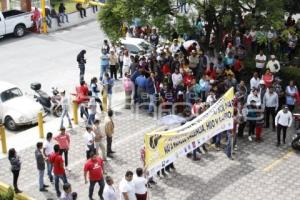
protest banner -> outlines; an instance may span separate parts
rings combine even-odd
[[[207,110],[193,120],[181,126],[171,130],[158,132],[158,131],[145,134],[145,165],[148,177],[153,176],[156,172],[183,156],[200,146],[216,135],[222,132],[233,128],[233,103],[234,93],[233,88],[231,88]]]

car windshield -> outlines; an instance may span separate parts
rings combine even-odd
[[[1,101],[4,102],[5,102],[16,97],[19,97],[23,95],[20,89],[18,88],[11,88],[11,89],[4,91],[1,93]]]
[[[150,45],[144,42],[140,42],[142,43],[139,43],[139,47],[140,45],[145,51],[149,51],[150,49]]]

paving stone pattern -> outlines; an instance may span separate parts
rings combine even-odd
[[[288,143],[285,146],[275,147],[276,138],[276,134],[267,129],[264,133],[264,142],[260,143],[253,142],[249,142],[246,137],[238,140],[239,149],[234,156],[235,160],[229,160],[222,151],[217,151],[211,148],[207,154],[201,156],[201,161],[192,161],[187,158],[181,158],[175,162],[176,171],[171,173],[165,178],[155,178],[158,184],[149,191],[151,200],[254,200],[300,200],[300,175],[299,170],[300,163],[299,154],[290,151]],[[134,170],[142,164],[140,160],[140,151],[143,141],[143,135],[147,132],[156,128],[157,124],[156,120],[144,114],[133,115],[131,111],[122,109],[116,113],[115,120],[116,131],[113,143],[113,149],[117,152],[114,160],[106,162],[106,170],[115,180],[116,187],[127,170]],[[83,171],[83,167],[85,160],[85,153],[83,135],[84,129],[80,127],[73,131],[71,136],[70,161],[69,161],[72,171],[67,173],[68,180],[72,185],[73,191],[77,191],[80,200],[88,200],[88,185],[84,185]],[[48,193],[42,193],[38,191],[38,174],[34,157],[34,147],[19,152],[22,162],[22,168],[19,180],[19,184],[21,189],[38,200],[51,199],[56,199],[55,194],[54,186],[51,186]],[[10,184],[12,183],[12,175],[9,169],[9,163],[7,159],[2,159],[0,162],[0,180]],[[294,130],[290,130],[288,136],[288,142],[290,141],[293,131]],[[45,176],[46,184],[49,184],[47,176]],[[94,194],[94,198],[96,198],[97,185]],[[267,169],[269,165],[274,166]]]

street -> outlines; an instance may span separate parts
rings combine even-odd
[[[85,78],[88,84],[92,77],[98,77],[100,70],[100,49],[104,39],[106,39],[97,22],[93,21],[73,28],[60,31],[46,35],[38,35],[33,33],[27,34],[24,38],[7,37],[0,39],[0,58],[1,62],[0,73],[1,81],[6,81],[17,85],[26,93],[32,96],[34,91],[30,89],[31,82],[40,82],[44,91],[51,95],[51,88],[54,87],[65,89],[67,94],[75,93],[75,86],[79,85],[79,70],[76,58],[78,53],[84,48],[87,52],[86,56],[87,60]],[[120,82],[115,82],[114,93],[121,92],[121,86]],[[45,121],[53,121],[54,117],[50,115],[46,117]],[[121,103],[119,98],[115,98],[114,105]],[[9,138],[13,132],[7,130]],[[25,127],[21,130],[27,130],[28,127]]]

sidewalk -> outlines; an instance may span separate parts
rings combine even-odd
[[[18,133],[14,135],[7,137],[7,149],[11,148],[15,148],[17,150],[15,151],[20,151],[32,146],[34,146],[38,141],[42,141],[43,140],[39,138],[39,130],[37,125],[33,127],[24,131]],[[51,116],[51,118],[44,121],[44,136],[46,137],[47,132],[51,132],[55,135],[57,135],[59,131],[60,124],[61,118],[52,118]],[[113,109],[119,110],[123,105],[124,107],[124,93],[122,92],[118,92],[114,94],[113,95],[113,103],[112,101]],[[0,159],[6,158],[8,154],[3,154],[1,151],[0,155]],[[69,113],[71,118],[73,118],[73,111],[71,107]],[[79,125],[83,123],[82,118],[81,120],[79,116]],[[67,119],[65,119],[64,123],[67,127]],[[75,129],[79,127],[75,126]]]

